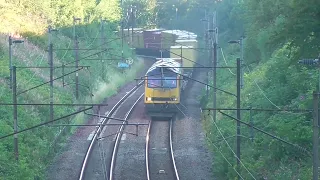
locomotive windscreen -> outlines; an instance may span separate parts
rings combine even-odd
[[[155,69],[149,72],[148,72],[147,76],[148,80],[147,79],[148,84],[147,84],[149,88],[176,88],[177,86],[177,74],[165,68],[155,68]]]

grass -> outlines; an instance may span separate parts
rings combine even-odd
[[[55,127],[44,126],[34,130],[23,133],[19,135],[20,162],[16,163],[13,154],[12,137],[0,141],[0,177],[6,179],[32,179],[37,178],[44,179],[46,166],[50,163],[51,159],[64,143],[68,136],[75,132],[76,128],[66,129],[66,134],[60,134],[59,128]],[[120,72],[116,65],[118,61],[101,63],[101,61],[80,61],[80,65],[90,65],[92,70],[88,70],[79,72],[80,82],[83,86],[79,86],[80,92],[80,99],[76,100],[74,94],[74,74],[65,78],[66,83],[71,84],[63,88],[61,79],[54,82],[54,103],[92,103],[90,102],[99,103],[105,98],[116,94],[119,87],[132,80],[135,75],[143,66],[142,61],[135,61],[134,65],[128,70]],[[45,34],[40,36],[35,34],[29,33],[30,37],[25,44],[14,45],[13,61],[15,66],[48,66],[47,55],[45,51],[47,47]],[[49,120],[49,106],[29,106],[18,108],[19,129],[21,130]],[[11,92],[8,86],[8,46],[6,36],[0,35],[0,97],[0,102],[12,102]],[[17,74],[18,92],[25,90],[45,82],[49,80],[49,73],[48,69],[18,69]],[[47,84],[18,96],[18,103],[49,103],[49,85]],[[0,106],[0,137],[13,131],[12,111],[11,107]],[[67,48],[72,48],[71,38],[62,32],[52,36],[52,41],[56,49]],[[54,65],[60,65],[64,62],[70,62],[74,61],[72,50],[54,51]],[[83,113],[67,119],[56,122],[60,124],[71,122],[77,124],[82,124],[86,122],[86,117]],[[75,111],[75,108],[67,107],[54,107],[54,117],[57,118]],[[115,41],[107,45],[115,49],[103,54],[102,58],[113,58],[114,54],[119,55],[119,41]],[[100,43],[98,40],[82,39],[80,42],[80,48],[99,47]],[[54,76],[57,77],[62,75],[62,69],[55,69]],[[127,47],[125,47],[125,58],[132,54]],[[81,57],[98,52],[98,50],[94,50],[79,56]],[[93,30],[98,27],[97,23],[87,26]],[[94,95],[93,100],[88,92],[88,88],[92,90]],[[87,36],[91,36],[96,35],[97,31],[91,31]],[[75,69],[65,69],[65,74]],[[105,66],[105,72],[102,72],[101,66]],[[66,32],[71,29],[66,28]],[[58,139],[57,135],[61,135]]]
[[[281,108],[293,109],[298,108],[312,108],[312,87],[316,86],[317,76],[310,76],[309,72],[304,70],[300,70],[293,65],[291,65],[285,48],[279,48],[266,63],[262,63],[250,72],[245,73],[244,80],[245,85],[241,92],[241,107],[248,108],[249,106],[270,109],[276,109],[275,104]],[[250,128],[242,124],[241,127],[241,160],[257,179],[261,178],[276,179],[309,179],[312,177],[311,170],[311,158],[305,153],[296,148],[280,142],[266,135],[254,130],[254,141],[250,141],[251,133]],[[311,147],[312,132],[308,121],[313,118],[311,114],[295,114],[279,112],[273,112],[241,111],[241,120],[249,123],[251,118],[255,126],[294,144],[296,144],[310,151]],[[231,137],[226,140],[234,151],[236,139],[232,136],[236,134],[236,122],[218,113],[216,122],[212,121],[211,116],[206,115],[209,112],[203,112],[203,126],[207,136],[208,145],[214,156],[214,160],[215,164],[213,166],[215,177],[219,179],[234,179],[237,175],[233,168],[235,165],[235,158],[225,141],[221,141],[222,137],[215,124],[217,125],[225,137]],[[227,71],[218,71],[218,87],[234,93],[236,90],[236,78]],[[217,95],[217,107],[236,107],[235,98],[221,93]],[[252,178],[241,165],[241,175],[246,179]],[[205,107],[212,107],[212,96],[209,96],[209,102]],[[220,153],[220,150],[232,165],[228,164]],[[235,112],[225,112],[236,118]],[[299,98],[301,94],[307,97],[303,100]],[[281,83],[281,80],[287,80],[285,84]],[[300,83],[305,83],[305,86],[297,85]],[[219,149],[213,147],[213,142]],[[227,49],[225,54],[229,54]],[[259,84],[260,88],[255,84]]]
[[[133,80],[133,77],[135,77],[137,72],[138,72],[142,69],[144,64],[143,63],[142,61],[136,61],[136,63],[132,65],[132,66],[129,70],[125,70],[124,73],[122,73],[118,71],[110,71],[108,74],[109,79],[110,79],[109,83],[100,82],[97,88],[97,90],[94,94],[94,102],[97,103],[102,101],[106,96],[108,97],[113,95],[116,94],[119,87],[128,82]]]

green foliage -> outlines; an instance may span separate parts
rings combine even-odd
[[[67,104],[76,103],[99,103],[106,97],[115,94],[120,86],[133,79],[134,75],[143,65],[140,61],[134,61],[134,65],[130,69],[119,72],[117,65],[121,56],[121,42],[113,32],[116,28],[121,14],[118,0],[103,0],[99,1],[93,0],[86,1],[74,0],[37,1],[27,0],[23,1],[0,1],[0,17],[2,21],[0,28],[1,33],[19,34],[26,38],[24,44],[16,44],[12,45],[13,53],[13,65],[18,66],[48,66],[47,56],[48,42],[49,35],[45,33],[47,26],[47,21],[60,31],[51,33],[50,37],[55,49],[70,49],[74,47],[73,40],[72,16],[83,18],[81,22],[77,24],[76,31],[79,41],[79,49],[93,49],[86,52],[79,50],[79,65],[91,66],[86,70],[79,71],[79,100],[75,99],[75,77],[74,73],[64,78],[65,87],[61,79],[54,81],[54,102]],[[61,144],[76,129],[66,129],[62,135],[58,127],[42,126],[42,127],[19,134],[19,162],[14,161],[13,136],[0,141],[0,179],[46,179],[46,169]],[[19,93],[49,80],[49,69],[17,69],[17,74],[18,103],[49,103],[49,84],[45,85],[22,94]],[[9,88],[9,64],[7,36],[0,35],[0,102],[12,103],[12,94]],[[49,106],[18,106],[18,125],[19,131],[49,120]],[[0,137],[13,132],[13,111],[11,106],[0,106]],[[60,66],[64,63],[70,63],[69,66],[74,66],[74,50],[54,50],[54,66]],[[54,118],[61,117],[76,111],[78,108],[57,106],[54,109]],[[56,123],[85,123],[86,116],[80,115],[64,119]],[[124,59],[132,55],[131,50],[125,44],[124,51]],[[62,68],[55,68],[54,77],[62,76]],[[100,22],[100,18],[107,20],[102,31]],[[65,68],[65,74],[75,70],[75,68]],[[84,60],[89,58],[89,59],[99,59],[94,61]],[[101,59],[115,59],[106,61],[98,60]]]
[[[245,67],[244,86],[241,93],[241,107],[249,107],[273,109],[281,108],[294,109],[300,108],[305,109],[312,109],[312,91],[317,86],[318,74],[310,75],[317,72],[292,65],[287,55],[289,51],[285,46],[273,53],[266,63],[261,63],[254,68],[250,67],[250,71]],[[258,132],[254,131],[254,141],[250,142],[251,129],[241,124],[241,134],[243,135],[241,139],[241,159],[248,169],[253,172],[256,178],[281,179],[290,179],[294,178],[307,179],[311,179],[311,159],[309,155],[298,148],[287,145],[280,142]],[[252,111],[251,115],[248,111],[243,111],[241,116],[243,121],[248,122],[252,119],[255,126],[273,134],[306,149],[307,151],[311,151],[311,140],[312,138],[310,122],[312,113],[265,112],[259,112]],[[236,133],[236,127],[235,122],[219,114],[217,124],[226,138]],[[235,93],[235,76],[233,76],[227,71],[219,71],[219,87]],[[219,92],[217,103],[219,107],[236,107],[234,98]],[[234,170],[227,166],[218,168],[215,172],[218,177],[222,177],[228,174],[229,179],[236,176]],[[220,134],[215,126],[206,128],[206,130],[212,134],[211,141],[215,141],[222,138]],[[242,166],[241,172],[245,179],[251,179]],[[223,152],[229,152],[230,150],[226,145],[222,145],[219,149]],[[235,149],[235,139],[227,139],[233,149]],[[216,159],[217,163],[223,163],[224,159],[217,157]],[[235,117],[235,112],[228,112]],[[211,118],[206,118],[209,124]],[[216,152],[214,156],[220,156]],[[224,154],[229,157],[233,157],[227,154]],[[213,101],[209,97],[209,102]],[[212,107],[209,103],[207,106]]]
[[[125,0],[127,1],[123,1],[122,7],[123,11],[122,10],[122,15],[124,18],[124,26],[125,28],[132,27],[131,8],[132,6],[132,12],[135,18],[134,19],[134,26],[137,27],[145,27],[153,25],[153,26],[157,23],[156,20],[156,15],[157,1],[155,0]]]
[[[81,22],[90,23],[101,18],[105,19],[110,22],[114,22],[119,21],[121,15],[120,10],[120,5],[118,0],[103,0],[99,1],[93,0],[88,0],[84,1],[78,0],[46,0],[42,1],[32,0],[26,0],[22,1],[0,1],[0,18],[3,20],[0,26],[0,32],[5,33],[19,33],[32,32],[38,34],[43,34],[49,24],[59,27],[68,26],[72,25],[73,21],[73,16],[81,18]]]
[[[320,15],[319,6],[320,1],[313,0],[307,3],[302,0],[275,1],[269,0],[253,0],[241,1],[225,0],[218,2],[203,0],[198,1],[193,0],[176,2],[170,1],[161,5],[162,11],[158,15],[160,27],[187,29],[195,32],[201,37],[204,33],[204,26],[200,20],[204,18],[205,10],[210,13],[216,10],[219,33],[219,46],[223,49],[225,58],[219,53],[219,66],[236,66],[235,59],[240,56],[240,49],[238,44],[230,45],[227,41],[239,39],[241,35],[245,35],[244,46],[244,87],[241,91],[241,107],[249,107],[273,109],[312,109],[312,93],[318,85],[318,71],[313,67],[306,67],[296,64],[298,60],[304,58],[317,58],[320,51],[319,40]],[[251,129],[241,124],[241,159],[243,163],[257,179],[311,179],[312,173],[311,159],[309,154],[296,147],[285,144],[254,130],[254,140],[251,141]],[[241,119],[246,122],[252,120],[255,126],[273,134],[287,141],[302,147],[310,152],[312,143],[312,128],[310,124],[312,113],[266,112],[252,111],[250,115],[249,111],[241,111]],[[235,144],[236,122],[218,113],[216,123],[212,122],[211,117],[204,117],[204,126],[208,139],[208,145],[214,152],[214,163],[213,168],[216,179],[235,179],[237,175],[233,168],[236,167],[234,155],[223,139],[217,128],[217,126],[235,152]],[[234,69],[218,69],[217,87],[236,94],[236,78]],[[236,102],[234,97],[218,92],[217,97],[217,105],[221,108],[236,108]],[[212,107],[212,97],[202,97],[202,104],[207,102],[206,107]],[[241,166],[241,174],[244,179],[252,179],[248,172]],[[172,5],[178,6],[178,22],[174,20],[176,15]],[[220,152],[231,162],[232,166],[227,163]],[[231,111],[227,113],[236,117],[236,113]]]

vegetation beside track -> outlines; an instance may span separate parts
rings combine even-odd
[[[13,66],[48,66],[48,37],[47,28],[49,24],[60,31],[50,33],[54,49],[65,49],[54,51],[54,66],[60,66],[64,63],[70,63],[69,66],[74,66],[74,56],[73,29],[72,24],[73,16],[80,17],[82,22],[76,27],[76,33],[79,38],[79,48],[89,48],[96,49],[111,48],[103,53],[98,53],[102,50],[79,51],[79,65],[86,65],[91,67],[86,70],[79,71],[79,100],[75,99],[75,73],[64,78],[66,85],[64,87],[62,79],[54,81],[54,103],[100,103],[103,99],[116,93],[118,88],[127,82],[133,79],[134,75],[143,67],[142,61],[135,60],[131,68],[120,72],[117,66],[121,52],[121,42],[114,33],[119,22],[121,13],[118,0],[103,0],[99,1],[91,0],[82,2],[67,0],[51,1],[47,0],[43,1],[31,0],[27,1],[20,1],[0,2],[0,16],[1,20],[0,31],[0,102],[5,103],[12,103],[12,94],[9,88],[9,73],[8,34],[26,39],[23,44],[16,44],[12,45],[13,53]],[[52,158],[60,149],[66,139],[74,130],[68,128],[64,129],[58,127],[42,126],[42,127],[19,134],[19,161],[15,161],[13,145],[13,137],[0,140],[0,179],[45,179],[45,171]],[[22,107],[18,106],[18,128],[21,130],[49,120],[49,106],[30,106]],[[21,92],[45,82],[49,80],[49,69],[21,69],[17,68],[17,91]],[[18,103],[49,103],[49,84],[29,91],[18,96]],[[0,137],[13,132],[13,106],[0,106]],[[54,117],[58,118],[77,111],[78,107],[68,107],[54,106]],[[58,124],[69,123],[85,123],[86,116],[80,114],[57,122]],[[101,60],[89,61],[82,58],[95,53],[99,56],[89,58],[116,59],[102,62]],[[100,17],[106,20],[102,34],[106,38],[104,43],[101,39],[101,28]],[[131,50],[125,45],[124,54],[125,58],[132,56]],[[54,70],[54,77],[62,76],[62,68]],[[76,68],[66,68],[64,73],[73,72]]]
[[[236,58],[240,56],[240,48],[238,44],[227,44],[231,40],[238,40],[241,35],[245,35],[244,46],[244,87],[241,91],[241,107],[246,108],[250,107],[272,109],[312,109],[312,91],[317,90],[319,73],[315,67],[308,67],[297,63],[299,59],[309,58],[313,59],[317,58],[320,52],[319,43],[320,39],[319,28],[319,1],[306,2],[302,0],[286,1],[274,1],[268,0],[260,1],[254,0],[242,1],[222,0],[224,1],[192,0],[191,1],[169,2],[160,4],[157,9],[161,9],[161,15],[159,11],[158,21],[161,27],[184,29],[195,32],[202,38],[204,33],[203,24],[204,10],[211,14],[217,10],[217,22],[219,30],[219,38],[218,45],[224,53],[226,59],[218,48],[218,66],[236,66]],[[306,153],[292,146],[284,144],[254,130],[254,140],[251,142],[252,130],[245,125],[241,125],[241,161],[256,179],[312,179],[312,158]],[[254,125],[312,152],[312,113],[304,113],[264,112],[252,111],[243,111],[240,118],[247,123],[252,120]],[[236,122],[218,113],[216,123],[212,121],[211,116],[207,116],[208,112],[204,112],[203,125],[208,138],[208,145],[213,152],[214,162],[213,166],[215,178],[220,179],[235,179],[237,175],[234,169],[236,165],[236,159],[231,150],[236,151]],[[217,87],[236,94],[236,82],[235,69],[218,69]],[[236,108],[236,98],[218,91],[217,98],[217,108]],[[212,90],[208,99],[205,96],[205,91],[203,91],[203,107],[212,107]],[[247,170],[241,165],[240,175],[245,179],[253,179]],[[226,113],[236,117],[236,111],[229,111]],[[220,150],[231,164],[230,166],[220,153]],[[230,149],[223,139],[222,134],[231,147]],[[218,132],[217,126],[222,132]]]
[[[318,81],[318,74],[314,68],[306,68],[296,62],[301,58],[316,58],[319,53],[319,2],[315,0],[307,3],[301,0],[275,2],[270,0],[260,1],[253,0],[243,1],[224,0],[215,2],[206,0],[174,1],[163,1],[159,3],[155,0],[150,1],[138,0],[134,4],[144,11],[139,14],[136,21],[139,26],[156,24],[160,27],[182,29],[192,31],[203,37],[203,25],[204,9],[211,13],[218,10],[219,44],[225,55],[219,54],[219,65],[235,66],[235,59],[240,56],[239,45],[229,45],[227,41],[237,39],[245,33],[244,60],[245,64],[244,87],[241,94],[241,107],[280,108],[311,108],[312,91],[316,89]],[[105,27],[108,31],[108,37],[114,38],[112,31],[116,29],[121,13],[118,0],[90,0],[84,1],[58,0],[54,2],[47,0],[39,2],[35,0],[21,1],[16,0],[8,2],[0,2],[0,32],[18,34],[28,37],[31,46],[19,44],[13,46],[15,54],[13,60],[15,65],[38,65],[47,66],[46,53],[42,50],[47,49],[47,37],[46,28],[49,22],[61,30],[57,34],[53,32],[52,42],[56,48],[73,48],[72,35],[72,16],[84,18],[77,30],[82,48],[99,46],[99,22],[100,17],[107,19]],[[244,164],[256,178],[279,179],[311,179],[311,158],[295,148],[285,145],[266,136],[254,131],[254,142],[247,138],[251,136],[250,129],[242,125],[241,159]],[[51,144],[60,128],[44,127],[19,135],[20,162],[14,162],[12,137],[0,141],[0,177],[4,179],[21,179],[44,178],[43,172],[50,159],[52,148]],[[251,118],[255,126],[262,128],[311,151],[311,114],[274,113],[268,112],[242,112],[242,120],[248,122]],[[221,135],[210,117],[206,117],[204,122],[209,144],[214,153],[215,161],[213,168],[217,179],[234,179],[236,174],[233,168],[236,164],[234,156],[225,141],[221,141],[222,133],[235,151],[235,122],[219,114],[217,124],[221,131]],[[118,84],[109,74],[115,75],[117,61],[108,62],[104,74],[98,61],[84,61],[79,64],[92,66],[91,76],[84,72],[80,73],[81,83],[92,88],[95,93],[94,100],[99,102],[109,87],[113,90],[124,81],[118,79]],[[1,102],[11,102],[11,92],[8,87],[8,41],[2,34],[0,45],[0,98]],[[49,108],[39,106],[26,108],[18,107],[19,130],[48,120]],[[39,71],[23,69],[18,71],[18,90],[24,90],[46,81],[49,74],[47,70]],[[75,103],[74,86],[61,87],[61,80],[55,82],[55,103]],[[43,86],[20,96],[18,102],[49,102],[49,86]],[[12,106],[0,106],[0,135],[4,135],[13,131]],[[235,76],[229,70],[219,69],[217,87],[236,93]],[[72,51],[56,51],[55,56],[55,64],[74,61]],[[218,107],[235,107],[235,98],[218,92]],[[115,41],[107,46],[115,48],[102,56],[106,58],[116,58],[110,54],[120,55],[120,41]],[[86,88],[80,88],[81,102],[90,102],[91,98]],[[55,110],[55,117],[72,112],[73,108],[57,108]],[[243,166],[240,173],[246,180],[251,177]],[[218,151],[222,151],[233,167],[229,165]],[[209,97],[205,107],[211,107],[212,96]],[[127,57],[132,54],[126,46],[124,55]],[[69,83],[73,83],[74,75],[65,79]],[[124,6],[128,7],[132,1],[126,1]],[[61,71],[57,70],[54,75],[60,75]],[[213,141],[216,145],[219,149],[212,146]],[[105,91],[98,91],[99,87]],[[234,111],[229,113],[235,115]]]

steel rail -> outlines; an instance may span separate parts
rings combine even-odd
[[[176,179],[177,180],[179,180],[179,175],[177,169],[175,160],[174,155],[172,139],[172,130],[173,118],[171,118],[170,125],[169,129],[170,127],[169,134],[170,132],[169,136],[170,142],[169,140],[170,144],[170,148],[171,154],[170,152],[172,160],[172,161],[174,168]]]
[[[93,146],[96,141],[98,136],[100,135],[101,131],[105,126],[101,126],[105,124],[109,121],[109,118],[104,118],[100,125],[97,129],[93,137],[89,146],[88,147],[86,154],[82,163],[82,166],[79,175],[79,180],[83,180],[84,178],[84,174],[87,166],[88,160],[90,157],[93,147]],[[111,116],[119,107],[124,101],[126,99],[140,87],[143,83],[143,81],[140,82],[140,83],[130,90],[127,94],[122,97],[110,111],[108,115],[109,116]]]
[[[173,118],[171,118],[169,128],[169,139],[170,153],[171,159],[173,166],[175,178],[176,180],[180,180],[176,164],[174,156],[173,146],[172,139],[172,131]],[[149,159],[149,142],[151,129],[152,119],[148,127],[146,139],[146,168],[147,180],[151,180],[150,176]]]
[[[119,128],[117,132],[116,138],[112,155],[110,166],[109,176],[109,180],[113,180],[113,173],[115,168],[116,162],[116,156],[118,152],[120,141],[123,134],[124,126],[128,121],[128,119],[131,114],[133,110],[137,104],[141,99],[144,95],[144,93],[142,93],[139,97],[134,103],[127,113],[125,117],[123,122]]]
[[[150,121],[147,132],[146,141],[146,156],[145,154],[146,160],[146,166],[147,180],[150,180],[150,176],[149,165],[149,146],[150,132],[152,121],[151,119]]]

